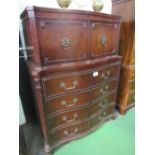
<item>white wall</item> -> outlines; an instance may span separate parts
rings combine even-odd
[[[20,97],[19,95],[19,124],[22,125],[26,122],[25,114],[24,113],[23,108]]]
[[[60,8],[59,5],[58,5],[56,0],[22,0],[18,1],[20,2],[20,13],[22,12],[26,5],[27,6],[33,5],[40,6],[55,8]],[[92,0],[72,0],[72,2],[68,9],[77,9],[88,10],[93,11],[92,6]],[[103,0],[104,4],[104,7],[101,12],[111,14],[112,3],[111,0]]]

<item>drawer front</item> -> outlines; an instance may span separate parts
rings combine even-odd
[[[85,109],[76,110],[72,110],[72,111],[59,114],[55,115],[57,116],[52,116],[52,114],[49,114],[48,116],[48,120],[51,127],[52,128],[58,127],[62,125],[66,125],[70,123],[73,123],[77,121],[85,119],[89,116],[88,112],[88,108],[83,108]]]
[[[134,91],[135,89],[135,81],[131,81],[133,82],[129,82],[129,91]]]
[[[135,92],[133,91],[132,93],[131,91],[128,95],[127,106],[135,103]]]
[[[91,127],[93,127],[97,125],[103,121],[105,121],[109,119],[111,114],[114,114],[115,110],[115,107],[113,106],[111,106],[105,109],[99,114],[94,118],[91,119]]]
[[[54,98],[46,102],[47,113],[49,114],[54,113],[58,111],[66,110],[72,108],[76,106],[81,106],[90,102],[90,90],[80,93],[73,93],[69,95],[62,96]]]
[[[99,99],[94,103],[91,104],[89,112],[91,115],[96,113],[102,109],[105,109],[111,105],[115,105],[116,99],[116,93],[115,92],[110,94],[109,94]]]
[[[94,85],[102,82],[106,82],[104,81],[111,79],[109,78],[117,77],[119,76],[120,68],[120,64],[116,63],[117,64],[110,64],[106,67],[102,69],[103,68],[99,69],[96,69],[93,73],[93,83]],[[96,77],[95,75],[96,73]]]
[[[90,85],[91,73],[87,73],[86,75],[86,73],[82,74],[76,73],[76,75],[74,75],[71,73],[64,75],[62,74],[59,76],[52,75],[48,77],[43,78],[43,83],[45,96],[48,97],[52,96],[53,95],[64,93],[71,91],[80,89],[89,87]]]
[[[130,69],[130,80],[135,80],[135,68],[134,67]]]
[[[56,62],[68,60],[76,60],[85,59],[88,57],[87,48],[87,22],[79,21],[67,21],[51,20],[53,21],[47,20],[42,20],[44,21],[40,21],[40,41],[42,49],[43,55],[43,60],[44,64],[46,64],[52,62]]]
[[[119,29],[119,25],[117,24],[108,24],[97,22],[99,23],[92,23],[91,26],[91,42],[92,50],[91,57],[93,57],[105,55],[115,53],[117,52],[118,45]]]
[[[118,81],[116,80],[112,80],[114,81],[110,81],[97,87],[92,89],[91,100],[94,100],[105,95],[110,91],[117,89]]]
[[[57,142],[61,140],[66,140],[64,139],[72,138],[78,136],[78,135],[83,133],[87,131],[88,131],[89,127],[89,126],[88,122],[86,122],[76,125],[72,125],[68,127],[66,127],[62,129],[55,131],[57,132],[52,133],[51,139],[53,143]]]

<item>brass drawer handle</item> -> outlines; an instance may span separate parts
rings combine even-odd
[[[61,82],[60,85],[60,87],[65,89],[66,90],[71,90],[76,88],[76,86],[80,83],[76,80],[73,81],[73,86],[71,87],[66,87],[66,83],[65,82]]]
[[[67,130],[64,131],[64,135],[68,136],[72,136],[78,133],[79,129],[80,128],[75,128],[73,132],[70,132]]]
[[[108,46],[107,45],[107,39],[106,35],[103,35],[101,39],[101,42],[104,47]]]
[[[101,95],[102,94],[106,93],[109,89],[109,86],[107,84],[104,89],[102,87],[100,90]]]
[[[74,98],[73,101],[73,103],[71,104],[68,103],[67,105],[67,101],[63,100],[62,102],[61,100],[61,105],[66,106],[64,107],[69,107],[73,106],[78,102],[78,98]]]
[[[64,121],[67,123],[71,122],[76,121],[77,117],[78,119],[78,114],[74,114],[73,117],[73,119],[68,120],[67,116],[63,116],[62,119]]]
[[[104,101],[99,104],[99,107],[103,108],[108,102],[107,98],[106,100],[105,98]]]
[[[66,37],[61,40],[61,44],[64,49],[68,49],[70,47],[71,43],[70,39]]]
[[[101,114],[98,118],[98,120],[102,120],[106,115],[106,112],[104,111],[102,116]]]
[[[102,120],[103,118],[104,117],[100,116],[99,115],[98,120]]]
[[[109,78],[111,74],[112,73],[108,70],[106,73],[102,73],[101,77],[105,80]]]

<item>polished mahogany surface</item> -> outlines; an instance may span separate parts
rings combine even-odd
[[[30,54],[29,60],[33,60],[32,61],[39,66],[48,64],[52,64],[56,62],[66,62],[71,61],[82,60],[104,56],[110,54],[116,54],[118,50],[118,46],[120,26],[120,17],[118,16],[110,15],[101,13],[86,11],[65,10],[57,9],[53,9],[37,7],[27,7],[21,15],[23,22],[24,26],[24,30],[26,34],[27,46],[33,46],[33,50],[29,51],[29,56]],[[31,29],[27,28],[31,26]]]
[[[31,81],[36,101],[36,105],[39,116],[40,123],[44,139],[45,151],[48,152],[52,152],[64,144],[87,134],[95,130],[106,121],[115,118],[115,108],[119,81],[119,77],[121,62],[121,57],[117,55],[118,50],[118,46],[120,26],[120,17],[96,12],[67,10],[45,8],[39,7],[27,7],[21,15],[26,41],[26,45],[32,50],[29,50],[28,55],[27,66],[31,77]]]

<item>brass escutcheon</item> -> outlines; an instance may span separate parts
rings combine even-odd
[[[68,49],[70,47],[71,43],[70,39],[66,37],[61,40],[61,44],[63,48]]]

